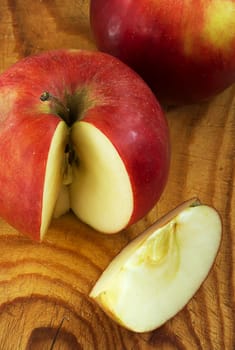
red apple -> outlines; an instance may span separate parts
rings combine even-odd
[[[169,140],[167,123],[160,106],[152,92],[138,75],[118,59],[103,53],[75,50],[60,50],[43,53],[23,59],[11,67],[0,76],[0,216],[17,229],[36,239],[42,239],[47,230],[53,215],[57,216],[71,208],[80,219],[97,230],[107,233],[114,233],[135,222],[146,214],[154,205],[159,198],[166,183],[169,166]]]
[[[161,102],[178,104],[196,102],[210,97],[226,88],[235,81],[235,0],[215,0],[193,1],[179,0],[162,1],[148,0],[91,0],[90,11],[90,18],[91,26],[98,48],[119,58],[137,71],[151,87]]]

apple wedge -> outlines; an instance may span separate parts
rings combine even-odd
[[[90,297],[94,299],[108,315],[121,325],[135,332],[146,332],[158,328],[182,309],[197,291],[207,276],[213,264],[220,245],[222,230],[222,226],[220,217],[216,210],[206,205],[202,205],[198,200],[193,199],[184,203],[156,222],[128,245],[116,256],[97,281],[90,293]]]

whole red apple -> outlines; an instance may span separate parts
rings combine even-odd
[[[143,77],[153,90],[161,102],[177,104],[197,102],[210,97],[223,90],[235,81],[235,0],[211,0],[197,1],[175,0],[164,1],[146,0],[91,0],[90,11],[90,18],[91,26],[98,48],[119,58],[133,68]]]
[[[138,75],[118,59],[104,53],[75,50],[60,50],[43,53],[23,59],[0,75],[0,216],[17,229],[36,239],[43,238],[51,221],[53,214],[58,215],[70,208],[83,221],[97,230],[107,233],[114,233],[135,222],[147,213],[160,197],[166,183],[169,166],[169,140],[167,123],[160,106],[150,89]]]

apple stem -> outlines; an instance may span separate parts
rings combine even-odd
[[[55,108],[56,114],[58,114],[70,127],[70,119],[69,117],[70,109],[64,104],[56,97],[51,94],[47,91],[46,91],[41,94],[40,99],[43,102],[47,101],[51,101],[53,104]]]

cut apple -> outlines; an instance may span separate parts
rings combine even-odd
[[[149,212],[159,199],[166,185],[170,162],[169,136],[167,122],[162,109],[149,87],[127,66],[113,57],[100,52],[80,50],[55,50],[28,57],[18,62],[0,75],[0,103],[4,106],[0,110],[0,216],[19,231],[37,240],[44,238],[52,217],[59,217],[70,209],[85,223],[104,233],[115,233],[136,222]]]
[[[193,199],[184,203],[155,223],[142,234],[123,249],[114,259],[102,274],[90,293],[90,297],[98,303],[108,315],[121,325],[135,332],[144,332],[152,330],[162,325],[184,307],[193,296],[207,276],[213,264],[219,248],[222,230],[221,220],[216,210]]]

